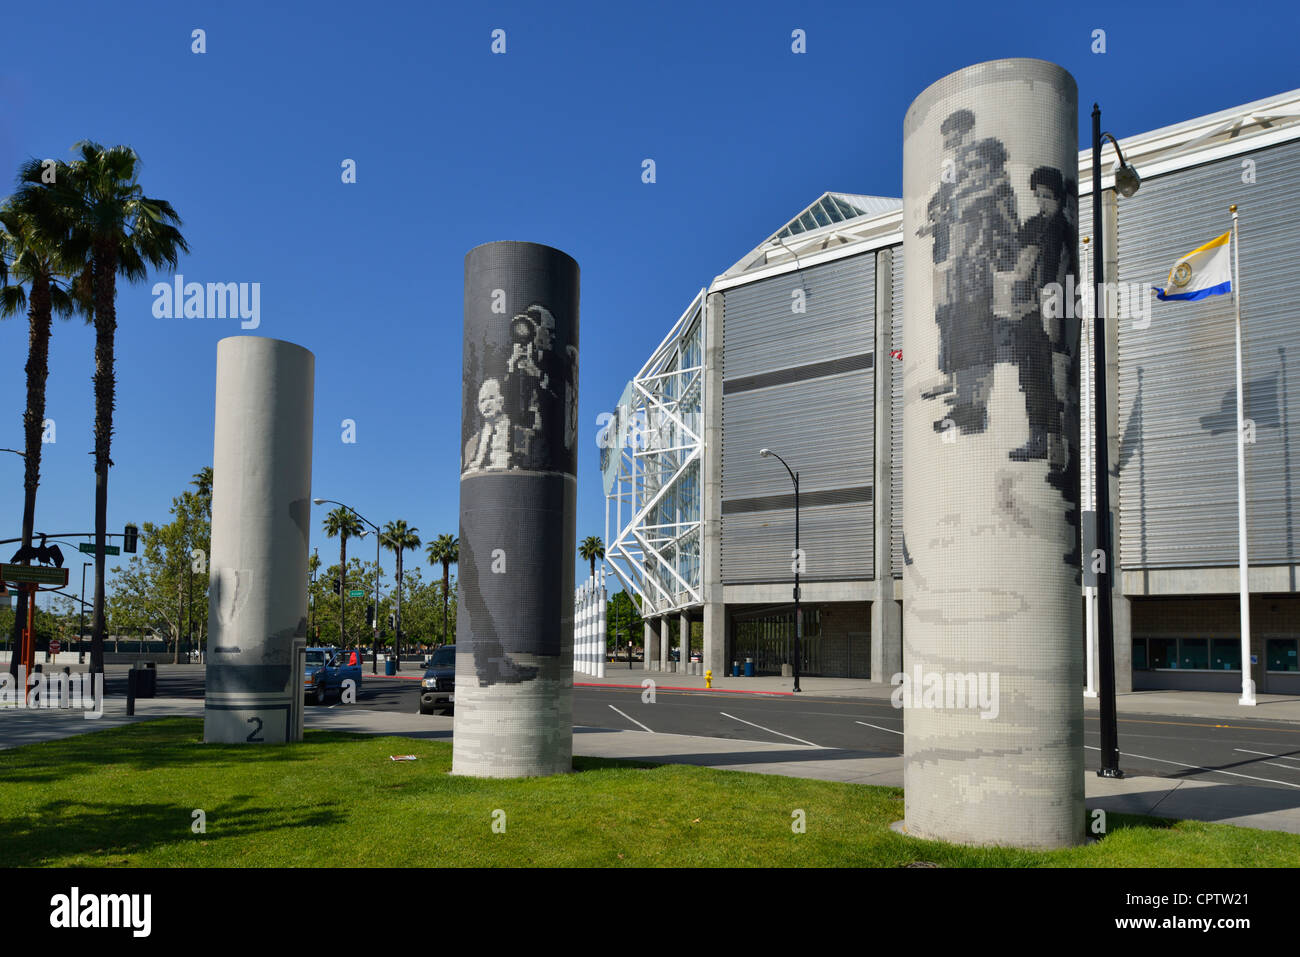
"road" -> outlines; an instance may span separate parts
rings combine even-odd
[[[902,752],[902,713],[883,699],[669,691],[657,690],[653,703],[643,701],[640,689],[582,686],[575,688],[574,727],[691,735],[782,744],[803,744],[822,748]],[[1126,772],[1169,778],[1187,777],[1202,780],[1300,790],[1300,725],[1251,718],[1229,721],[1188,717],[1129,715],[1118,717],[1121,766]],[[418,684],[413,673],[404,679],[366,674],[356,706],[375,710],[418,711]],[[203,697],[203,667],[180,665],[159,668],[159,695],[166,697]],[[1099,724],[1096,715],[1085,716],[1085,763],[1090,772],[1098,768]],[[107,694],[126,694],[126,666],[108,666]],[[331,702],[322,707],[348,707]]]

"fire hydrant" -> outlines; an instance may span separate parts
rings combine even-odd
[[[705,671],[706,683],[706,688],[712,688],[712,669]]]

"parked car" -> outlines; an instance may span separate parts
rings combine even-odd
[[[419,710],[421,714],[432,714],[439,710],[443,710],[450,715],[454,711],[455,669],[455,645],[451,644],[438,649],[433,653],[421,683],[421,693]]]
[[[304,678],[304,697],[317,704],[324,704],[330,694],[341,695],[345,680],[352,680],[356,691],[360,691],[363,674],[361,652],[356,649],[339,650],[327,647],[307,648]]]

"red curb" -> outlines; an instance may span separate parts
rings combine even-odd
[[[759,691],[735,689],[707,688],[675,686],[666,686],[655,683],[656,690],[668,690],[702,692],[730,694],[750,694],[772,696],[794,696],[792,691]],[[574,687],[611,688],[632,689],[640,690],[645,687],[639,684],[635,685],[599,683],[583,683],[575,682]]]

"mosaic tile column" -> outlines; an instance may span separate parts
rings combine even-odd
[[[571,257],[547,246],[520,242],[494,242],[473,249],[466,256],[465,281],[459,583],[453,773],[489,777],[539,776],[571,771],[576,505],[579,267]]]
[[[239,336],[220,340],[217,347],[209,602],[209,652],[206,667],[204,741],[228,743],[280,743],[301,739],[303,660],[306,636],[314,381],[314,355],[299,345],[263,337]]]
[[[905,580],[903,677],[895,696],[904,705],[906,830],[911,834],[956,842],[1050,848],[1084,841],[1082,670],[1078,546],[1079,444],[1078,385],[1079,321],[1072,300],[1077,274],[1077,90],[1070,73],[1044,60],[1014,59],[978,64],[940,79],[915,99],[904,120],[904,516]]]

